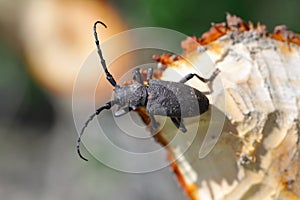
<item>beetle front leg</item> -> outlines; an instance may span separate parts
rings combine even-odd
[[[143,84],[142,78],[140,73],[140,69],[138,68],[136,69],[135,69],[134,73],[134,77],[133,78],[138,82],[141,84]]]
[[[149,82],[152,78],[153,74],[153,68],[148,68],[147,78],[147,82],[149,86]]]
[[[114,114],[115,117],[119,117],[124,115],[133,110],[131,107],[118,107],[118,108]]]

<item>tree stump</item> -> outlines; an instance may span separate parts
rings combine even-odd
[[[194,73],[198,70],[204,71],[204,77],[208,77],[212,70],[206,69],[207,64],[219,69],[221,72],[218,76],[222,84],[217,85],[213,84],[214,91],[211,97],[211,109],[200,117],[200,122],[190,121],[187,126],[188,133],[184,134],[180,133],[172,123],[167,120],[163,128],[154,137],[160,144],[166,147],[171,166],[177,177],[178,181],[190,200],[204,199],[300,199],[300,193],[299,115],[300,97],[300,36],[290,31],[284,26],[275,27],[274,33],[268,33],[264,25],[248,23],[237,17],[228,14],[226,23],[213,24],[210,30],[203,34],[201,38],[190,37],[181,43],[185,53],[179,56],[165,54],[160,56],[153,56],[158,61],[157,78],[175,81],[171,72],[174,71],[184,75],[188,73]],[[208,142],[217,143],[199,159],[199,149]],[[187,83],[201,91],[205,91],[203,83],[195,80]],[[223,127],[208,137],[205,136],[209,127],[219,126]],[[140,108],[139,112],[145,122],[149,124],[149,119],[144,110]],[[189,133],[193,131],[197,126],[196,133],[191,140]]]

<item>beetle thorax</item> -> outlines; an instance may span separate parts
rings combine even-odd
[[[128,86],[121,86],[115,87],[114,92],[114,101],[117,105],[124,106],[128,106],[132,108],[140,107],[141,106],[145,106],[147,99],[147,91],[146,86],[143,85],[137,82],[134,82],[134,83]]]

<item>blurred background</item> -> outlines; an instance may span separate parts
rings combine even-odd
[[[206,1],[198,0],[173,1],[159,0],[140,1],[136,0],[127,1],[111,0],[103,1],[38,0],[0,0],[0,128],[0,199],[6,200],[61,199],[122,199],[126,200],[145,199],[187,199],[178,185],[172,172],[167,168],[152,173],[136,175],[119,172],[109,168],[97,161],[92,159],[87,163],[79,159],[75,150],[75,143],[77,136],[72,114],[72,98],[73,84],[82,63],[95,48],[92,30],[93,22],[99,19],[105,21],[110,27],[101,33],[101,41],[117,33],[131,28],[155,26],[172,29],[186,34],[199,36],[210,28],[210,23],[225,21],[226,12],[240,16],[246,21],[259,22],[266,24],[269,31],[273,31],[274,26],[284,24],[297,33],[300,33],[299,13],[300,1],[296,0],[283,1],[275,0],[246,0],[242,1],[234,0],[223,1],[219,0]],[[123,68],[114,72],[122,74],[131,67],[134,56],[121,60]],[[85,89],[92,83],[87,80],[80,90],[84,96]],[[152,55],[145,55],[148,62]]]

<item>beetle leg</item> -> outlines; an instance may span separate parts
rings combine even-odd
[[[219,68],[218,70],[217,68],[208,79],[201,77],[197,74],[193,73],[188,74],[179,81],[180,83],[184,83],[188,81],[194,77],[194,76],[198,78],[201,81],[205,83],[208,83],[208,88],[209,86],[210,91],[206,92],[202,92],[205,94],[209,94],[213,92],[212,81],[213,83],[213,81],[217,76],[220,72]]]
[[[210,82],[212,82],[217,76],[221,71],[217,68],[212,74],[209,79]]]
[[[193,73],[189,73],[191,74],[188,74],[185,76],[178,82],[183,83],[184,83],[188,81],[194,77],[195,76],[200,80],[205,83],[206,83],[210,80],[208,79],[204,79],[206,78],[201,77],[197,74]]]
[[[149,86],[149,82],[152,78],[153,74],[153,68],[148,68],[147,81],[147,82]]]
[[[136,68],[134,72],[134,80],[135,80],[141,84],[143,84],[142,78],[140,73],[140,69],[138,68]]]
[[[121,108],[120,106],[114,114],[115,117],[119,117],[124,115],[131,111],[133,109],[129,107],[123,107]]]
[[[185,127],[181,118],[170,117],[172,121],[177,128],[184,133],[187,131],[186,127]]]
[[[180,83],[184,83],[188,81],[194,77],[194,76],[198,78],[201,81],[205,83],[213,81],[219,73],[221,71],[218,69],[216,69],[208,79],[201,77],[197,74],[193,73],[188,74],[179,81]]]
[[[151,133],[154,133],[152,134],[156,133],[157,129],[158,131],[159,124],[156,120],[152,114],[149,114],[150,120],[151,120],[151,124],[152,128]]]
[[[217,76],[220,72],[219,68],[218,70],[217,68],[212,74],[208,80],[207,86],[208,84],[209,91],[205,92],[203,92],[203,94],[208,95],[212,93],[213,91],[213,81]]]

